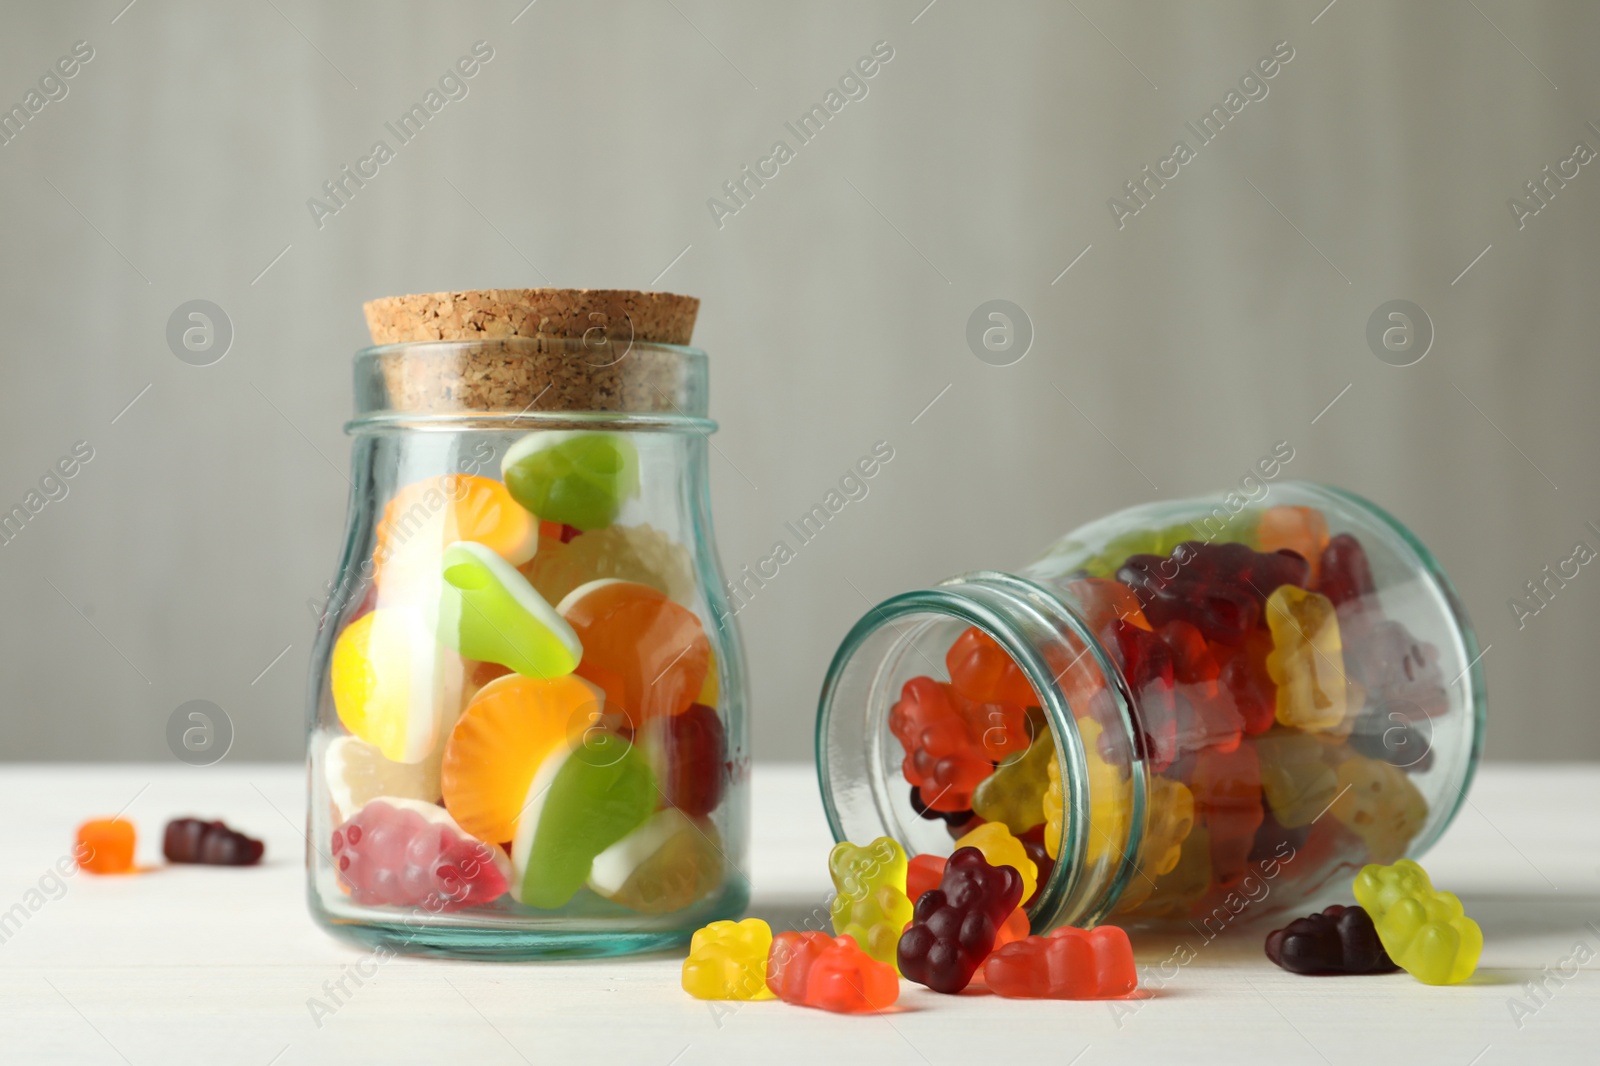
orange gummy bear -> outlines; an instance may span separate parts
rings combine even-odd
[[[119,818],[88,820],[78,828],[76,855],[80,868],[96,874],[115,874],[132,870],[136,838],[135,827],[130,823]]]

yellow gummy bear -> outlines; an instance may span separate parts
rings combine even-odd
[[[1003,822],[1013,833],[1020,834],[1046,821],[1043,801],[1051,781],[1056,781],[1059,800],[1059,773],[1053,736],[1047,725],[1039,725],[1039,731],[1024,753],[1002,762],[993,773],[979,784],[973,794],[972,809],[987,822]]]
[[[1119,857],[1126,841],[1132,787],[1122,776],[1120,769],[1102,758],[1099,743],[1102,727],[1096,719],[1086,717],[1076,720],[1089,769],[1090,821],[1085,862],[1092,868],[1108,853]],[[1049,782],[1043,803],[1046,820],[1045,846],[1051,858],[1059,860],[1066,818],[1063,789],[1057,759],[1050,759],[1047,769]]]
[[[1335,609],[1328,597],[1291,585],[1280,585],[1266,600],[1266,617],[1274,645],[1265,662],[1268,673],[1277,686],[1276,719],[1282,725],[1312,733],[1337,729],[1346,718],[1348,704],[1341,638]]]
[[[906,893],[908,861],[903,848],[890,837],[880,837],[863,847],[847,842],[838,843],[829,855],[829,870],[837,893],[829,907],[835,936],[851,936],[868,955],[897,969],[897,946],[902,932],[912,918],[914,908]]]
[[[1255,743],[1260,765],[1262,791],[1274,816],[1281,825],[1290,828],[1308,825],[1330,807],[1340,789],[1335,769],[1324,761],[1325,746],[1316,736],[1278,729],[1260,737]]]
[[[1145,833],[1140,848],[1137,869],[1130,878],[1120,898],[1123,906],[1128,909],[1138,907],[1154,890],[1159,879],[1177,869],[1184,852],[1184,844],[1195,827],[1195,805],[1192,791],[1183,783],[1158,776],[1150,779]]]
[[[690,952],[682,967],[682,988],[694,998],[712,1000],[761,1000],[775,998],[766,983],[767,960],[773,938],[769,925],[761,919],[750,918],[739,922],[724,920],[714,922],[696,931],[692,938]]]
[[[1423,983],[1438,985],[1461,983],[1474,973],[1483,945],[1482,931],[1476,922],[1465,916],[1461,902],[1453,893],[1435,890],[1425,870],[1412,860],[1402,859],[1390,866],[1368,865],[1361,870],[1353,884],[1353,894],[1372,919],[1381,943],[1392,960]]]
[[[1160,916],[1183,917],[1211,888],[1212,872],[1210,835],[1204,827],[1195,827],[1183,843],[1179,860],[1169,872],[1153,881],[1136,873],[1128,883],[1117,903],[1116,913],[1123,914],[1138,910],[1142,916]]]
[[[1339,794],[1329,809],[1332,815],[1362,838],[1373,861],[1383,864],[1398,859],[1426,822],[1428,811],[1427,801],[1404,771],[1386,762],[1359,755],[1351,755],[1337,766],[1336,786]]]
[[[988,822],[959,838],[954,845],[955,850],[965,847],[976,847],[991,866],[1011,866],[1020,873],[1023,883],[1022,900],[1026,901],[1032,896],[1037,885],[1038,866],[1027,856],[1026,848],[1003,823]]]

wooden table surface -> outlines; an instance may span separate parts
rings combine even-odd
[[[301,830],[305,773],[298,765],[222,766],[201,769],[169,766],[7,766],[0,770],[0,805],[8,824],[0,854],[0,1063],[217,1064],[627,1062],[664,1066],[705,1062],[1038,1063],[1447,1063],[1594,1062],[1600,1052],[1600,767],[1485,767],[1460,818],[1425,862],[1439,885],[1457,892],[1486,933],[1479,974],[1465,987],[1429,988],[1406,976],[1316,979],[1287,975],[1264,961],[1259,929],[1195,946],[1194,956],[1146,999],[1122,1003],[1005,1001],[989,995],[941,996],[906,982],[897,1012],[877,1017],[840,1017],[776,1003],[705,1004],[679,990],[680,956],[500,965],[396,958],[382,963],[327,1016],[315,1018],[309,1004],[367,954],[315,928],[304,907]],[[809,767],[765,765],[755,773],[754,914],[791,928],[826,902],[828,833]],[[174,815],[218,817],[267,841],[267,864],[261,869],[158,868],[141,877],[52,876],[81,817],[113,813],[130,802],[144,864],[159,864],[159,829]],[[1140,938],[1136,946],[1145,979],[1175,950],[1175,938]]]

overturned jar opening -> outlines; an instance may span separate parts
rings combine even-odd
[[[372,347],[357,353],[354,364],[356,417],[347,429],[399,423],[418,428],[433,423],[458,424],[465,419],[482,425],[511,421],[627,422],[637,428],[684,426],[706,430],[708,405],[707,356],[702,350],[684,346],[644,342],[598,330],[576,338],[514,337],[460,341],[418,341]]]
[[[1144,832],[1147,777],[1133,738],[1133,702],[1121,674],[1083,617],[1043,586],[998,572],[979,572],[889,599],[867,614],[847,636],[831,665],[819,703],[816,762],[827,814],[835,839],[861,842],[888,834],[913,855],[946,856],[986,823],[1000,823],[1026,847],[1036,868],[1037,888],[1026,908],[1036,933],[1061,924],[1092,925],[1104,918],[1133,875]],[[1016,846],[993,830],[1005,848]]]

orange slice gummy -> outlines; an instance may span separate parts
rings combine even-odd
[[[634,729],[653,717],[683,713],[702,691],[710,667],[711,645],[697,616],[656,589],[633,582],[604,579],[576,587],[557,608],[578,635],[584,654],[575,672],[604,689],[611,711],[620,711]]]
[[[466,832],[488,842],[512,841],[535,774],[546,758],[567,751],[569,737],[580,737],[601,719],[605,696],[598,688],[573,674],[548,679],[511,674],[485,684],[462,713],[449,736],[441,769],[441,790],[448,812]]]
[[[499,481],[476,475],[454,474],[423,479],[400,488],[385,506],[375,532],[376,580],[381,589],[411,579],[425,580],[436,577],[439,557],[446,545],[462,540],[482,543],[515,567],[533,559],[538,546],[539,519],[517,503]]]

